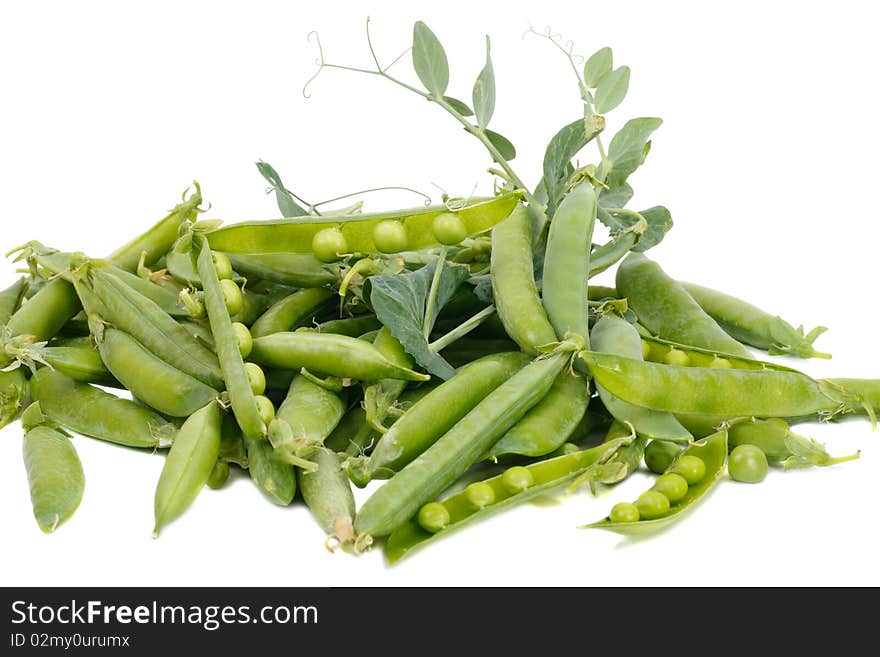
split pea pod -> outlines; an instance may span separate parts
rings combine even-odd
[[[384,424],[385,419],[392,404],[396,401],[406,386],[406,382],[398,379],[382,379],[368,386],[364,392],[364,406],[366,414],[366,420],[378,431],[383,433],[387,430]],[[373,342],[374,346],[388,359],[397,365],[408,369],[413,367],[414,359],[405,350],[401,344],[386,327],[382,327]]]
[[[762,420],[751,418],[747,420],[731,422],[728,431],[729,448],[733,449],[740,445],[753,445],[759,448],[771,463],[779,463],[786,469],[803,468],[815,466],[828,466],[858,458],[858,453],[836,458],[829,455],[823,445],[815,440],[793,433],[784,419],[774,418]]]
[[[619,266],[616,276],[616,287],[620,294],[626,297],[630,308],[636,313],[641,324],[664,339],[743,357],[750,358],[751,354],[744,346],[730,336],[701,308],[680,283],[669,277],[656,263],[640,253],[630,253]]]
[[[711,317],[732,337],[738,341],[766,351],[771,355],[788,354],[804,358],[830,358],[830,355],[815,351],[812,343],[827,329],[818,327],[805,335],[802,327],[796,329],[780,317],[769,313],[747,302],[715,290],[688,283],[682,283],[683,287],[707,314]]]
[[[640,436],[652,439],[680,442],[689,442],[693,437],[676,419],[671,413],[653,410],[629,403],[612,394],[598,382],[596,388],[603,403],[611,415],[620,422],[631,425]],[[641,338],[635,328],[628,321],[613,315],[606,315],[598,320],[592,330],[592,347],[598,352],[622,356],[636,360],[642,360],[643,351]]]
[[[267,427],[261,416],[241,354],[233,323],[228,310],[224,294],[215,266],[212,252],[207,240],[200,240],[196,244],[199,249],[197,263],[204,290],[206,308],[215,343],[215,348],[233,412],[245,436],[251,439],[260,439],[266,437]]]
[[[284,462],[286,455],[291,455],[298,459],[310,459],[315,450],[322,445],[344,416],[346,408],[343,401],[338,394],[311,381],[300,374],[293,379],[285,399],[278,409],[275,419],[285,422],[290,429],[279,442],[270,430],[269,438],[272,442],[277,457]]]
[[[251,326],[251,332],[254,338],[292,330],[301,326],[310,324],[315,315],[337,296],[333,291],[327,288],[308,288],[293,293],[269,307]]]
[[[569,333],[579,335],[589,347],[588,306],[588,280],[590,272],[590,249],[596,213],[596,194],[591,184],[584,182],[568,192],[558,207],[550,224],[544,260],[543,273],[542,303],[557,338],[561,340]]]
[[[318,372],[342,378],[349,378],[365,381],[373,381],[389,378],[397,378],[409,381],[426,381],[431,377],[394,364],[369,342],[352,337],[306,331],[278,333],[255,339],[251,358],[256,362],[270,367],[297,371],[304,368],[312,372]]]
[[[14,420],[17,416],[28,395],[28,383],[24,368],[20,367],[7,371],[0,371],[0,430]]]
[[[423,504],[431,500],[460,476],[472,465],[508,430],[547,394],[555,379],[570,361],[574,345],[565,341],[552,353],[540,357],[521,369],[505,382],[491,392],[437,441],[383,485],[365,503],[356,516],[355,529],[360,536],[384,536],[416,514]]]
[[[527,353],[533,355],[537,353],[537,347],[554,342],[557,336],[549,320],[539,297],[534,277],[534,266],[532,256],[531,218],[527,209],[519,203],[510,215],[493,229],[491,263],[493,297],[498,315],[510,337]]]
[[[221,437],[221,414],[218,402],[212,401],[190,416],[182,425],[167,455],[156,489],[154,502],[155,524],[152,537],[157,537],[161,529],[184,512],[193,502],[208,481],[220,453]]]
[[[528,357],[518,351],[485,356],[463,367],[452,377],[433,390],[407,410],[381,438],[368,459],[353,460],[347,465],[354,484],[364,487],[369,480],[379,477],[387,478],[414,460],[476,407],[484,398],[510,378],[530,361]]]
[[[191,376],[175,368],[156,356],[128,334],[103,323],[93,315],[91,319],[94,335],[100,351],[100,357],[113,376],[139,400],[163,414],[174,417],[189,417],[219,396],[219,392]]]
[[[89,384],[78,382],[50,368],[42,368],[31,378],[30,389],[32,400],[39,402],[43,413],[53,421],[77,433],[121,445],[144,448],[167,447],[172,441],[177,431],[176,427],[154,412],[132,401],[117,397]]]
[[[35,403],[27,409],[22,419],[24,429],[23,452],[34,516],[40,529],[46,533],[51,533],[72,516],[79,506],[84,492],[85,480],[82,466],[76,451],[69,436],[46,420],[40,410],[39,404]]]
[[[318,524],[328,536],[327,547],[332,550],[335,545],[347,546],[355,541],[353,525],[355,513],[355,501],[349,480],[342,468],[338,455],[330,449],[319,447],[312,457],[317,465],[317,469],[311,472],[298,471],[298,484],[304,500]]]

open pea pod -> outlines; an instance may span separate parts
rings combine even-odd
[[[686,366],[695,367],[709,367],[754,370],[770,370],[794,372],[798,370],[779,364],[715,351],[708,349],[681,344],[654,336],[642,335],[641,338],[646,352],[644,360],[660,363],[665,362],[671,352],[681,352],[685,357]]]
[[[582,475],[591,467],[608,462],[633,439],[627,436],[584,450],[540,461],[524,467],[531,476],[532,485],[519,492],[511,491],[505,484],[505,473],[476,483],[482,494],[474,495],[474,484],[440,502],[449,514],[449,521],[445,528],[435,533],[425,530],[414,517],[393,530],[385,544],[384,551],[388,562],[392,564],[432,540],[446,536],[453,531],[473,522],[546,493],[563,485]]]
[[[374,232],[379,224],[386,221],[399,222],[404,227],[406,235],[405,244],[398,244],[396,251],[416,250],[439,244],[433,230],[435,218],[451,211],[446,205],[441,205],[385,213],[326,216],[311,216],[262,221],[252,221],[233,224],[207,232],[208,241],[213,249],[235,254],[242,253],[312,253],[313,238],[324,229],[339,229],[342,235],[346,252],[376,253],[381,251],[374,240]],[[518,193],[507,193],[491,199],[476,199],[461,207],[454,207],[452,211],[463,225],[468,236],[479,234],[490,229],[509,215],[521,197]]]
[[[702,440],[695,442],[681,452],[677,458],[687,455],[696,456],[705,463],[706,472],[701,481],[688,487],[686,495],[679,501],[671,505],[668,512],[662,517],[649,520],[640,520],[633,522],[612,522],[609,517],[582,527],[605,529],[625,535],[635,535],[646,534],[657,531],[673,523],[681,517],[682,513],[699,501],[714,485],[724,471],[727,454],[727,430],[722,430]]]

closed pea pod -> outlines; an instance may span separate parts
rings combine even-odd
[[[468,469],[493,444],[548,392],[556,377],[569,363],[574,345],[564,342],[555,352],[536,359],[490,393],[436,442],[383,485],[364,504],[357,515],[355,527],[358,534],[373,536],[386,535],[416,513],[422,504],[432,499]]]
[[[271,253],[236,254],[226,254],[236,271],[255,280],[269,281],[299,288],[317,288],[335,283],[338,277],[336,270],[320,261],[310,254]]]
[[[46,533],[51,533],[72,516],[80,504],[84,492],[85,480],[81,463],[69,436],[45,421],[37,404],[33,404],[25,413],[22,420],[25,431],[23,443],[23,455],[29,486],[34,516],[40,529]]]
[[[361,337],[371,332],[379,330],[383,327],[375,315],[362,315],[359,316],[330,320],[322,322],[315,327],[315,330],[322,333],[326,333],[356,337]]]
[[[47,368],[40,368],[31,380],[30,389],[32,399],[39,402],[43,413],[55,422],[77,433],[121,445],[144,448],[166,447],[171,443],[177,431],[175,426],[156,413],[129,400],[120,398],[91,385],[75,381],[60,373]]]
[[[15,282],[11,286],[0,292],[0,326],[5,325],[9,319],[18,309],[21,301],[27,289],[27,280],[22,277]]]
[[[281,506],[288,506],[292,501],[296,493],[296,477],[293,465],[282,462],[276,457],[271,444],[266,440],[254,440],[244,437],[246,451],[248,462],[248,470],[251,478],[264,497],[274,504]]]
[[[199,253],[197,263],[205,294],[205,303],[220,365],[233,412],[245,436],[252,439],[264,438],[267,430],[266,425],[260,415],[256,400],[245,369],[232,320],[226,306],[220,282],[214,267],[214,262],[211,249],[206,240],[200,240]]]
[[[255,338],[287,331],[309,324],[317,313],[328,305],[336,296],[332,290],[324,288],[311,288],[298,291],[274,304],[254,322],[251,328],[251,334]]]
[[[157,537],[161,529],[184,512],[192,503],[208,481],[219,456],[221,441],[221,413],[217,402],[213,401],[187,419],[182,426],[167,456],[157,485],[154,502],[155,520],[153,536]]]
[[[340,397],[334,392],[312,382],[301,375],[296,375],[293,380],[284,401],[278,409],[276,417],[287,423],[291,430],[290,436],[285,438],[284,443],[272,440],[277,457],[284,461],[284,455],[289,453],[300,459],[309,459],[314,451],[323,444],[325,440],[339,423],[345,413],[345,405]],[[270,432],[270,440],[274,439]]]
[[[371,343],[352,337],[306,331],[276,333],[255,339],[251,358],[257,363],[279,369],[298,370],[305,368],[312,372],[318,372],[342,378],[349,378],[366,381],[374,381],[387,378],[397,378],[409,381],[427,381],[430,376],[396,365],[382,355]]]
[[[785,469],[802,468],[814,466],[828,466],[858,458],[859,453],[835,458],[830,456],[821,443],[792,432],[786,421],[780,418],[771,418],[763,420],[753,418],[746,420],[731,422],[728,431],[730,449],[743,445],[750,445],[759,448],[770,462],[782,464]]]
[[[526,352],[533,355],[537,353],[537,347],[554,342],[556,334],[544,310],[535,285],[531,245],[531,220],[528,210],[519,203],[509,217],[493,228],[491,264],[493,296],[497,312],[509,336]]]
[[[52,368],[78,381],[113,387],[120,387],[120,382],[116,380],[107,368],[98,351],[94,346],[89,344],[81,346],[50,346],[42,348],[39,353],[41,358]]]
[[[161,413],[174,417],[188,417],[219,396],[219,392],[191,376],[178,370],[153,354],[127,333],[103,324],[99,318],[92,317],[93,332],[99,347],[101,358],[109,370],[135,397]]]
[[[317,469],[311,472],[298,471],[298,484],[304,500],[318,524],[328,534],[327,547],[332,550],[336,545],[346,546],[354,542],[355,538],[353,524],[355,513],[355,502],[350,483],[342,468],[338,455],[331,450],[321,447],[315,451],[313,458],[317,465]]]
[[[28,383],[24,369],[20,367],[9,371],[0,371],[0,430],[14,420],[17,416],[28,395]]]

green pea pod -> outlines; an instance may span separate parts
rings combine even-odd
[[[607,270],[623,258],[638,242],[642,234],[638,230],[630,229],[615,234],[610,241],[593,250],[590,257],[589,277],[591,278]]]
[[[337,296],[332,290],[324,288],[311,288],[297,291],[268,308],[251,326],[251,334],[256,338],[292,330],[299,327],[309,325],[320,310],[327,307]]]
[[[164,526],[181,515],[194,501],[209,479],[219,456],[221,441],[221,414],[218,402],[212,401],[187,419],[181,427],[167,456],[157,485],[154,504],[155,510],[155,525],[152,537],[157,537]]]
[[[250,327],[266,310],[270,304],[269,297],[265,295],[256,293],[249,289],[242,290],[242,307],[240,311],[232,316],[233,322],[238,322]]]
[[[747,420],[731,422],[728,431],[728,445],[730,449],[745,444],[757,446],[762,450],[770,462],[782,464],[785,469],[803,468],[815,466],[828,466],[856,459],[860,453],[835,458],[830,456],[820,442],[793,433],[786,422],[780,418],[773,418],[762,420],[752,418]]]
[[[434,219],[449,212],[450,208],[444,205],[376,214],[335,215],[331,218],[310,216],[264,221],[244,222],[227,226],[208,232],[207,236],[212,248],[228,253],[243,254],[292,253],[311,254],[314,237],[324,229],[339,229],[347,252],[374,253],[380,252],[373,239],[375,227],[389,220],[402,223],[406,232],[406,250],[414,251],[438,245],[433,229]],[[477,200],[454,210],[469,236],[487,231],[509,214],[519,199],[519,193],[510,193],[486,200]]]
[[[588,299],[591,301],[601,301],[607,299],[615,299],[619,298],[618,292],[616,288],[596,285],[590,285],[588,289]]]
[[[17,417],[28,395],[28,384],[24,368],[19,367],[8,371],[0,371],[0,430]]]
[[[556,211],[550,224],[544,259],[542,298],[543,306],[558,339],[564,339],[569,332],[582,337],[589,348],[588,305],[587,283],[590,273],[590,249],[596,213],[596,194],[591,184],[584,182],[566,194]]]
[[[225,414],[222,420],[220,454],[220,459],[228,463],[231,463],[245,469],[248,467],[247,453],[244,439],[235,419],[230,414]]]
[[[366,420],[380,433],[387,431],[384,422],[389,409],[403,392],[407,382],[397,379],[384,379],[369,385],[364,392],[364,406],[366,413]],[[374,346],[390,361],[401,367],[413,368],[414,360],[405,350],[401,344],[386,327],[382,327],[373,342]]]
[[[125,386],[139,400],[163,414],[174,417],[189,417],[219,396],[219,392],[187,374],[180,371],[154,355],[127,333],[103,324],[99,318],[92,316],[93,333],[99,346],[100,356],[113,376]]]
[[[262,494],[272,503],[281,506],[288,506],[292,501],[296,492],[296,479],[294,467],[277,459],[271,444],[266,440],[254,440],[244,437],[250,477]]]
[[[41,413],[39,404],[35,403],[28,408],[23,419],[24,430],[23,453],[34,515],[38,525],[43,532],[50,533],[71,517],[80,505],[85,485],[84,474],[80,460],[69,436],[50,424]]]
[[[825,331],[825,327],[818,327],[805,335],[802,327],[796,329],[780,317],[768,313],[753,305],[732,296],[704,287],[688,283],[682,283],[683,287],[708,315],[714,319],[729,335],[738,341],[766,351],[772,355],[788,354],[804,358],[830,358],[831,355],[815,351],[812,344]]]
[[[715,350],[697,347],[674,342],[653,336],[647,335],[640,336],[647,353],[645,360],[660,363],[668,363],[670,352],[680,352],[679,356],[684,353],[683,366],[714,368],[720,367],[738,369],[758,370],[797,371],[789,367],[756,359],[752,357],[735,356]]]
[[[574,347],[572,343],[564,342],[553,352],[540,357],[517,372],[513,376],[490,393],[438,440],[376,491],[361,508],[356,518],[355,529],[360,536],[384,536],[413,516],[425,502],[429,501],[451,484],[482,456],[507,431],[546,395],[559,373],[569,364]]]
[[[508,339],[483,339],[461,338],[442,350],[440,354],[454,367],[459,368],[487,355],[518,350],[518,345]]]
[[[664,516],[649,520],[640,520],[633,522],[613,522],[608,518],[582,527],[605,529],[625,535],[640,535],[655,532],[673,523],[681,517],[683,513],[701,499],[713,486],[723,473],[727,455],[727,431],[720,431],[710,436],[692,444],[683,450],[676,460],[680,460],[685,455],[698,457],[704,462],[706,469],[705,476],[697,483],[688,487],[686,495],[679,501],[671,505],[669,510]]]
[[[145,297],[149,298],[168,314],[175,317],[189,317],[189,312],[179,301],[180,288],[159,285],[149,280],[136,275],[118,267],[111,266],[107,267],[119,280]]]
[[[556,335],[539,298],[534,276],[534,266],[532,256],[531,218],[527,209],[519,203],[509,217],[493,228],[491,264],[493,297],[497,313],[510,337],[527,353],[533,355],[537,353],[538,347],[554,342]]]
[[[303,368],[328,375],[365,381],[373,381],[389,378],[397,378],[409,381],[426,381],[431,377],[397,365],[386,358],[370,343],[356,338],[308,331],[278,333],[255,339],[251,356],[255,362],[275,368],[294,370],[298,371]]]
[[[121,445],[144,448],[166,447],[170,445],[177,431],[176,427],[154,412],[129,400],[120,398],[91,385],[75,381],[61,373],[47,368],[41,368],[30,380],[30,393],[33,400],[39,402],[45,415],[62,426],[80,434]]]
[[[506,381],[530,361],[528,357],[519,352],[508,352],[484,357],[462,368],[451,378],[440,385],[411,407],[381,438],[369,458],[347,463],[349,474],[356,485],[365,486],[368,481],[379,476],[387,477],[389,472],[399,471],[426,450],[478,405],[480,401]]]
[[[4,326],[10,318],[18,309],[21,301],[28,287],[27,279],[21,277],[13,285],[0,292],[0,326]]]
[[[631,404],[610,393],[605,387],[597,383],[596,387],[603,404],[612,416],[621,423],[631,425],[639,435],[651,439],[664,440],[676,442],[690,442],[693,437],[676,419],[671,413],[657,411]],[[598,352],[622,356],[637,360],[642,360],[642,343],[637,331],[628,321],[613,315],[606,315],[598,320],[592,330],[593,348]]]
[[[338,453],[350,453],[354,456],[358,455],[377,439],[379,435],[367,421],[365,411],[362,405],[358,403],[347,411],[335,428],[324,442],[324,446]]]
[[[670,366],[594,352],[582,352],[581,356],[587,364],[594,379],[616,396],[632,404],[660,411],[712,415],[724,417],[782,417],[829,416],[857,408],[856,401],[850,393],[828,382],[818,381],[796,371],[760,371]]]
[[[467,488],[441,501],[449,516],[448,526],[436,533],[429,532],[422,528],[416,519],[410,519],[394,529],[385,544],[384,551],[387,560],[392,564],[432,541],[443,537],[474,522],[488,518],[492,515],[555,490],[598,465],[608,461],[622,447],[631,441],[631,436],[588,449],[547,459],[525,466],[526,470],[531,474],[532,485],[519,492],[513,492],[503,484],[504,474],[477,482],[477,486]]]
[[[640,322],[653,333],[668,340],[750,359],[751,354],[744,346],[732,338],[707,314],[699,306],[681,284],[669,277],[657,264],[640,253],[630,253],[618,268],[616,278],[617,290],[627,298],[629,307],[636,313]]]
[[[544,456],[552,452],[565,442],[578,427],[586,412],[589,400],[589,391],[584,377],[563,372],[557,378],[547,395],[504,435],[488,452],[490,459],[507,454],[515,454],[534,457]]]
[[[272,442],[279,459],[284,460],[284,454],[289,453],[300,459],[310,459],[315,449],[321,446],[339,423],[345,413],[346,407],[339,395],[334,392],[314,383],[301,375],[296,375],[293,380],[284,401],[278,409],[276,416],[288,424],[292,432],[283,444]]]
[[[83,382],[114,387],[120,387],[120,383],[107,368],[97,349],[89,344],[85,346],[51,346],[42,348],[39,353],[48,366],[59,371],[72,379]]]
[[[337,268],[321,262],[311,254],[289,253],[262,253],[246,254],[226,253],[235,271],[254,280],[270,281],[299,288],[314,288],[335,284],[338,278]]]
[[[206,308],[215,343],[215,348],[233,412],[245,436],[251,439],[260,439],[266,436],[267,428],[260,415],[255,396],[250,384],[241,354],[231,318],[227,309],[225,298],[215,267],[212,251],[206,240],[200,240],[198,260],[198,271],[202,281],[204,291]]]
[[[355,513],[355,501],[348,478],[342,469],[339,458],[334,451],[324,448],[318,448],[313,457],[318,467],[312,472],[298,471],[298,484],[304,500],[318,524],[328,535],[327,549],[332,549],[336,545],[345,546],[353,543],[355,539],[353,525]]]
[[[326,321],[319,324],[315,327],[318,332],[324,333],[328,333],[353,337],[359,337],[382,328],[382,324],[375,315],[362,315],[358,316],[331,320]]]
[[[823,380],[838,390],[844,391],[852,401],[853,410],[857,412],[864,411],[871,419],[873,424],[877,424],[875,414],[880,413],[880,379],[833,378]]]

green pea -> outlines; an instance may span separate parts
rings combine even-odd
[[[652,520],[663,516],[670,511],[670,500],[663,494],[653,490],[649,490],[642,494],[635,503],[640,518],[644,520]]]
[[[687,353],[681,350],[672,347],[665,355],[663,358],[663,362],[668,365],[683,366],[688,366],[690,363],[690,359]]]
[[[622,502],[615,505],[611,510],[609,518],[613,523],[636,522],[640,519],[640,513],[638,507],[634,504],[626,502]]]
[[[534,478],[532,473],[526,467],[520,466],[513,466],[505,471],[502,476],[501,483],[504,488],[511,494],[517,494],[531,487],[534,483]]]
[[[733,367],[733,366],[729,359],[720,357],[716,355],[709,364],[709,368],[716,368],[729,369]]]
[[[266,380],[264,372],[260,366],[254,363],[246,362],[244,366],[251,389],[255,395],[263,395],[266,389]]]
[[[233,269],[229,258],[223,253],[214,251],[212,253],[212,257],[218,278],[222,280],[232,279],[233,275]]]
[[[271,400],[263,395],[256,395],[255,400],[257,404],[258,413],[263,422],[268,426],[275,417],[275,408]]]
[[[456,245],[463,241],[467,236],[467,229],[461,218],[450,212],[439,214],[433,221],[432,228],[435,238],[442,244],[451,246]]]
[[[491,485],[484,482],[475,482],[466,487],[464,492],[468,502],[478,509],[481,509],[494,503],[495,501],[495,492]]]
[[[437,533],[448,526],[450,519],[450,514],[443,504],[436,502],[431,502],[423,505],[418,514],[417,520],[420,526],[425,530],[431,533]]]
[[[251,333],[247,326],[239,322],[233,322],[233,329],[242,358],[247,358],[253,347],[253,338]]]
[[[408,245],[408,237],[406,229],[402,222],[392,220],[387,220],[378,222],[373,230],[373,241],[380,253],[398,253],[407,249]]]
[[[661,493],[667,497],[671,503],[675,503],[683,499],[686,495],[688,491],[688,483],[681,475],[670,472],[661,475],[656,481],[651,490]]]
[[[698,457],[686,454],[680,457],[672,466],[671,472],[682,476],[687,482],[690,487],[700,482],[705,477],[706,471],[705,462]]]
[[[678,446],[671,442],[654,440],[649,443],[645,450],[644,459],[646,467],[653,472],[657,474],[662,474],[667,471],[681,450]]]
[[[335,262],[341,259],[341,255],[348,252],[347,240],[339,228],[335,227],[329,227],[321,230],[314,235],[312,242],[312,251],[315,256],[323,262],[330,263]]]
[[[738,446],[731,451],[728,460],[728,471],[731,478],[738,482],[751,483],[759,483],[765,478],[768,472],[768,462],[766,456],[762,450],[756,446],[748,444]]]
[[[224,298],[227,310],[230,316],[234,316],[240,312],[244,304],[243,293],[236,283],[229,279],[224,279],[220,281],[220,285]]]

